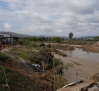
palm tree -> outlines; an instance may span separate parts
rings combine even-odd
[[[70,41],[72,39],[73,35],[73,33],[71,31],[69,34]]]

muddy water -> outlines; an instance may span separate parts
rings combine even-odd
[[[79,48],[75,48],[75,50],[73,51],[68,51],[58,50],[60,51],[67,54],[68,57],[74,57],[82,59],[85,59],[93,61],[98,61],[99,63],[99,53],[86,52]]]
[[[63,76],[69,81],[67,82],[72,82],[78,79],[86,77],[94,73],[99,71],[99,53],[96,53],[86,52],[81,49],[77,48],[73,51],[69,51],[59,50],[62,52],[67,54],[67,57],[63,57],[56,54],[55,53],[55,58],[60,58],[61,60],[62,62],[63,60],[64,65],[68,65],[69,69],[67,73],[65,70]]]

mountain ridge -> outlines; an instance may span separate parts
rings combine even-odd
[[[24,37],[22,38],[27,37],[33,37],[31,35],[25,34],[21,34],[13,32],[0,31],[0,33],[5,33],[13,35],[13,37],[17,36],[18,37]]]
[[[69,39],[69,37],[63,36],[58,36],[52,35],[54,36],[50,35],[49,36],[45,35],[47,36],[43,35],[34,35],[22,34],[17,33],[8,31],[7,32],[5,31],[0,31],[0,33],[7,33],[13,35],[15,37],[16,36],[21,38],[32,37],[44,37],[42,36],[47,37],[60,37],[64,39]],[[82,36],[80,37],[73,37],[73,39],[81,39],[94,38],[98,36]]]

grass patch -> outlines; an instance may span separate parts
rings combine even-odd
[[[25,59],[30,59],[30,57],[29,52],[20,51],[16,52],[18,53],[18,55]]]
[[[32,80],[25,76],[19,73],[5,67],[4,67],[7,78],[9,85],[9,86],[11,90],[12,91],[34,91],[33,84],[34,84],[34,80]],[[8,89],[7,88],[3,88],[3,86],[1,85],[6,84],[6,80],[1,66],[0,64],[0,83],[1,87],[0,85],[0,91],[8,91]]]
[[[1,53],[0,54],[0,59],[4,60],[5,59],[9,61],[13,61],[14,60],[10,58],[12,57],[9,57]]]
[[[14,48],[11,50],[17,51],[18,49],[19,48]]]
[[[25,47],[27,48],[13,48],[14,51],[21,57],[27,60],[31,59],[30,58],[30,53],[29,48]],[[17,55],[16,58],[17,60]]]

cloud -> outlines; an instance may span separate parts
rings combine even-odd
[[[95,35],[98,35],[99,31],[99,9],[98,0],[58,0],[60,1],[54,0],[0,0],[0,28],[1,26],[0,30],[7,31],[11,31],[20,33],[24,33],[34,35],[55,35],[64,36],[68,36],[69,32],[73,32],[75,36]]]
[[[13,30],[18,29],[16,26],[10,23],[4,23],[4,26],[6,30],[12,29],[10,30],[15,29]]]
[[[60,33],[64,31],[58,29],[56,30],[55,31],[55,32],[59,32]]]

